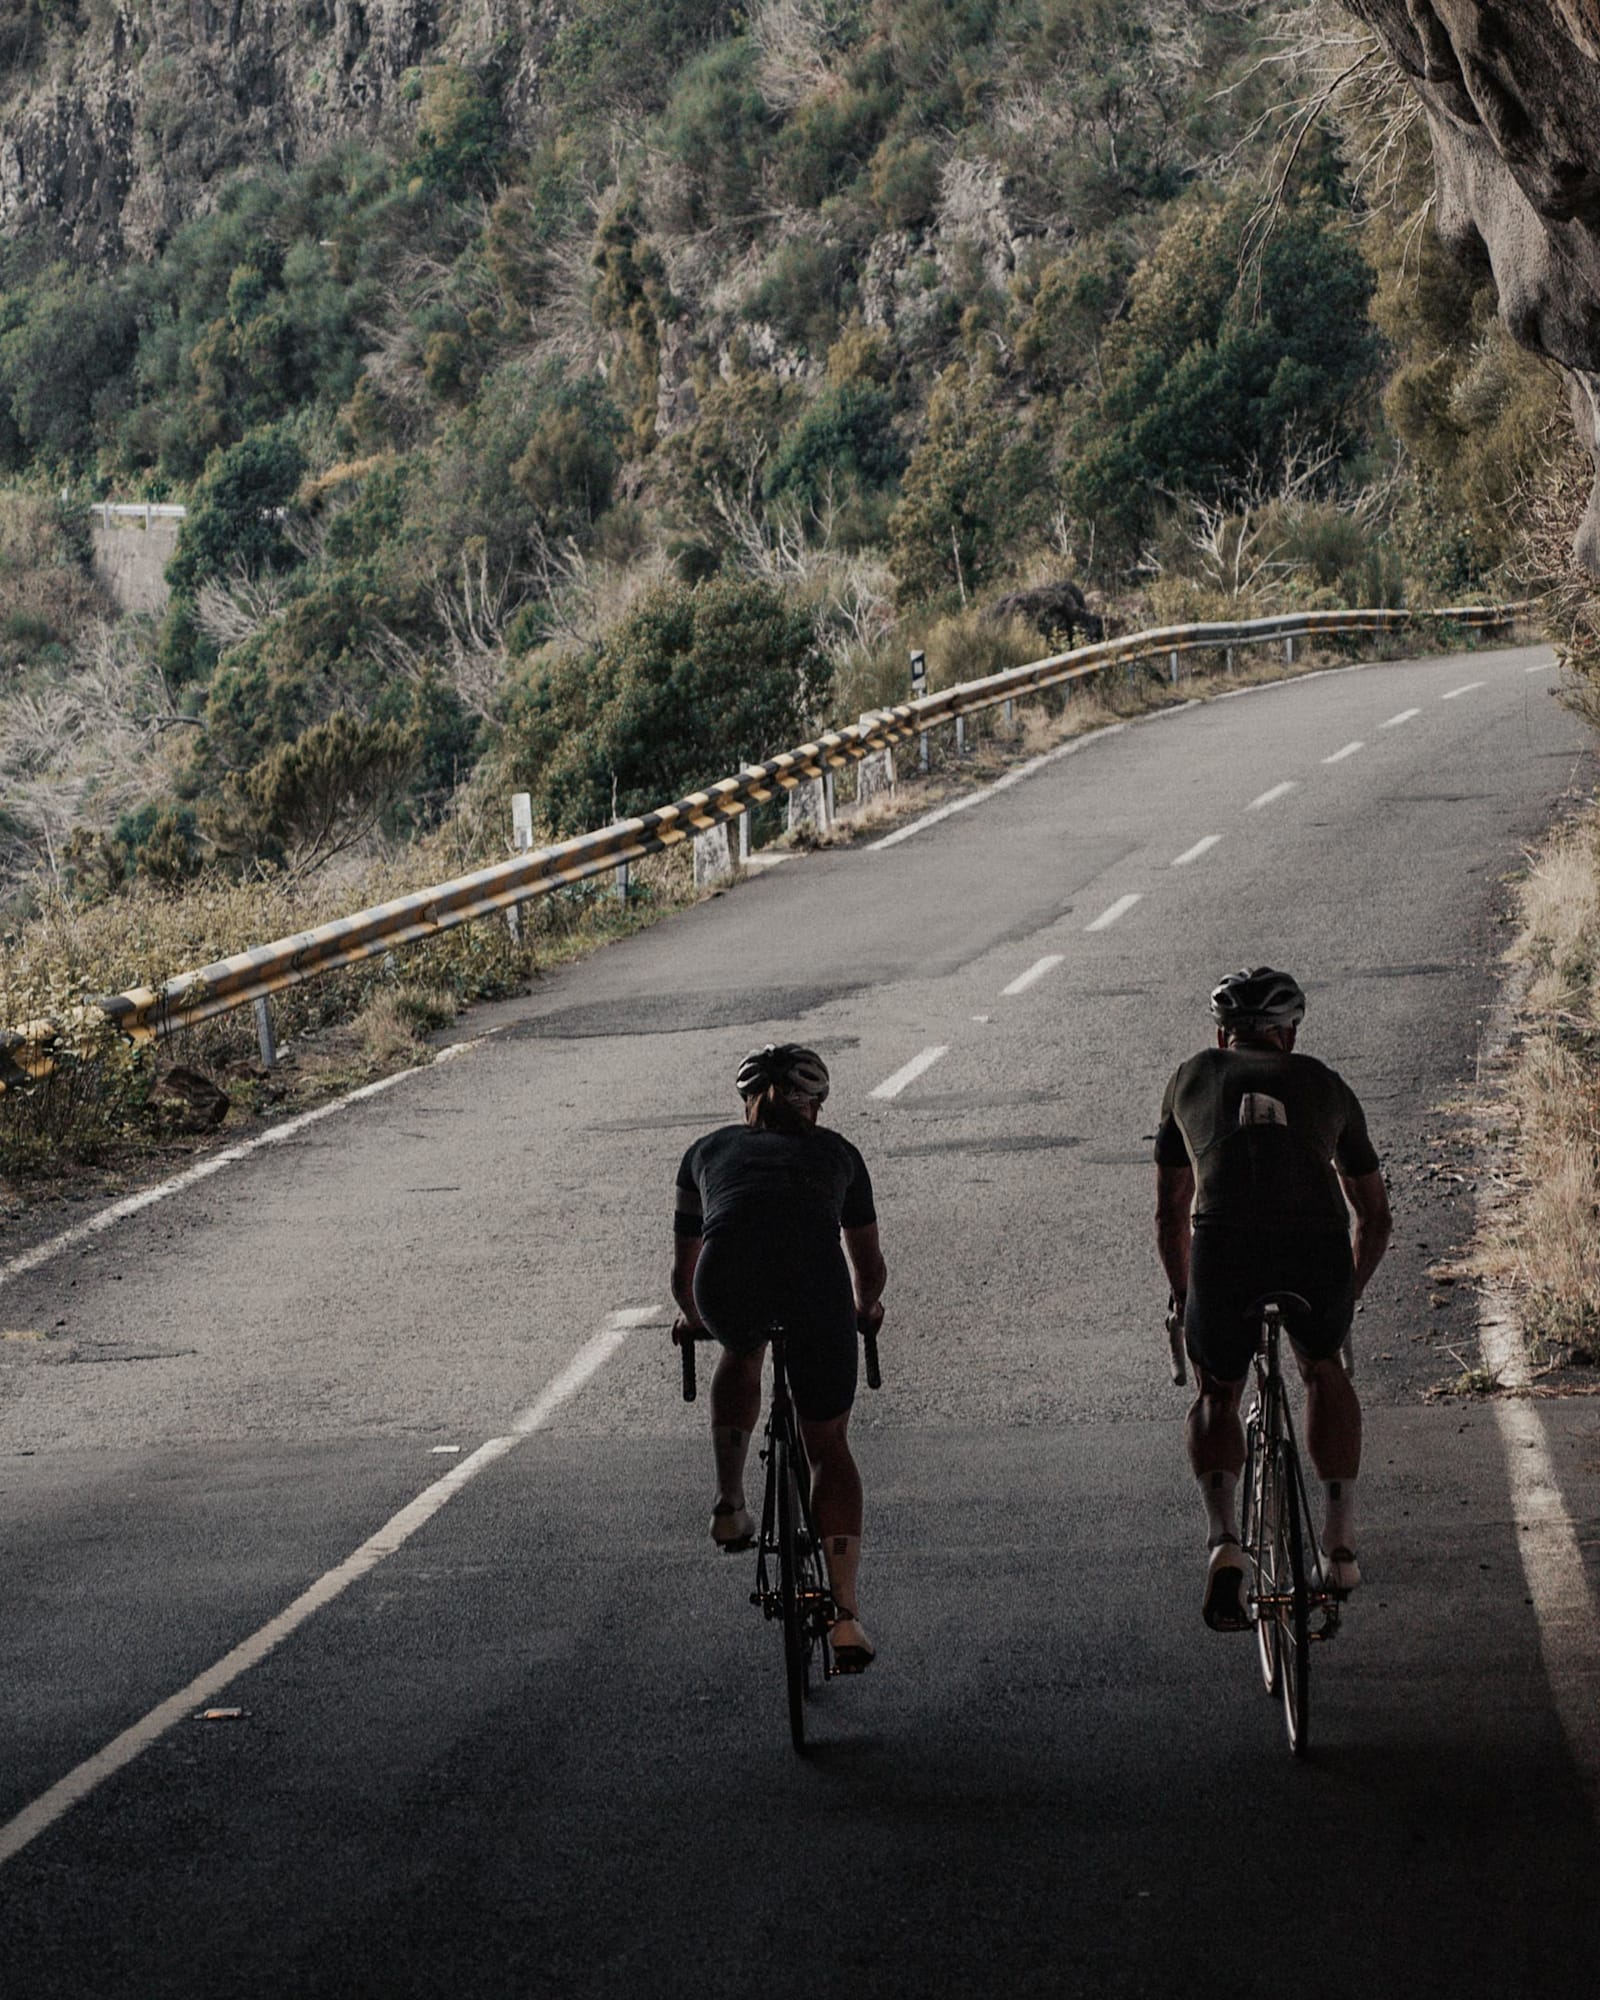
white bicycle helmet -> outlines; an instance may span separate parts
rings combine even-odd
[[[1218,1025],[1226,1030],[1293,1027],[1303,1020],[1306,1009],[1305,996],[1297,981],[1288,973],[1264,966],[1227,975],[1214,989],[1211,996],[1211,1014]]]
[[[827,1098],[830,1087],[829,1072],[821,1057],[812,1050],[797,1044],[768,1045],[747,1053],[738,1070],[736,1084],[741,1097],[748,1100],[775,1086],[786,1094],[822,1102]]]

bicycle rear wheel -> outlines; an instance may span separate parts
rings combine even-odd
[[[1279,1511],[1271,1450],[1266,1448],[1259,1417],[1252,1418],[1249,1428],[1245,1490],[1243,1540],[1258,1598],[1270,1598],[1275,1590],[1274,1565],[1276,1523]],[[1279,1681],[1279,1627],[1270,1607],[1265,1612],[1257,1608],[1256,1627],[1259,1666],[1263,1684],[1269,1699],[1277,1694]]]
[[[1310,1609],[1297,1468],[1290,1445],[1280,1441],[1274,1453],[1279,1500],[1277,1546],[1279,1575],[1277,1617],[1280,1689],[1289,1744],[1294,1755],[1304,1757],[1309,1749],[1310,1721]]]
[[[807,1573],[808,1542],[797,1484],[796,1456],[792,1440],[779,1436],[772,1443],[777,1499],[778,1581],[784,1649],[786,1686],[790,1733],[795,1750],[803,1754],[806,1747],[806,1704],[809,1697],[811,1637],[811,1602]]]

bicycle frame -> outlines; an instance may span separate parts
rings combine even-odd
[[[1304,1524],[1311,1561],[1306,1589],[1309,1610],[1322,1613],[1323,1624],[1308,1633],[1316,1641],[1332,1638],[1337,1633],[1342,1599],[1326,1587],[1319,1544],[1309,1525],[1313,1518],[1280,1357],[1280,1337],[1284,1329],[1281,1306],[1273,1300],[1263,1305],[1259,1343],[1254,1356],[1255,1398],[1246,1418],[1247,1450],[1245,1489],[1249,1494],[1262,1459],[1280,1443],[1286,1445],[1299,1519]],[[1249,1549],[1256,1585],[1248,1597],[1258,1623],[1262,1612],[1277,1614],[1288,1606],[1290,1593],[1262,1589],[1257,1549]]]
[[[815,1551],[819,1570],[821,1566],[821,1545],[812,1514],[809,1487],[809,1467],[788,1382],[782,1330],[772,1329],[773,1387],[761,1456],[766,1469],[761,1525],[757,1545],[757,1579],[750,1601],[769,1619],[783,1617],[784,1608],[779,1576],[773,1572],[781,1567],[783,1530],[783,1481],[792,1478],[791,1503],[795,1510],[795,1542],[800,1549]],[[825,1586],[816,1581],[801,1588],[801,1607],[811,1636],[820,1646],[824,1679],[836,1675],[827,1633],[837,1613]]]

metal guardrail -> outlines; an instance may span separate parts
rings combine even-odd
[[[108,528],[125,523],[148,530],[156,522],[182,524],[187,516],[187,507],[177,504],[153,503],[115,503],[102,502],[90,504],[89,513],[100,526]]]
[[[141,988],[86,1003],[137,1044],[260,1001],[288,987],[402,947],[662,851],[746,814],[752,806],[973,713],[1035,692],[1091,677],[1113,666],[1168,657],[1174,679],[1180,653],[1352,633],[1395,633],[1427,624],[1483,629],[1508,625],[1533,606],[1527,603],[1432,610],[1370,610],[1288,614],[1264,619],[1160,628],[1097,643],[896,705],[635,818],[549,846],[179,975],[157,988]],[[51,1069],[51,1049],[66,1024],[36,1022],[0,1034],[0,1091]]]

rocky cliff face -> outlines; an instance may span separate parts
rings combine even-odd
[[[24,233],[74,259],[147,254],[209,200],[220,182],[241,165],[276,159],[286,163],[346,138],[384,139],[403,147],[414,117],[402,85],[406,72],[427,59],[496,65],[507,80],[505,103],[514,116],[536,93],[539,63],[567,9],[554,0],[76,0],[0,0],[0,238]]]
[[[1560,362],[1568,377],[1575,423],[1596,464],[1596,486],[1574,547],[1584,565],[1600,575],[1600,0],[1344,0],[1347,6],[1376,30],[1425,105],[1434,144],[1439,193],[1438,226],[1449,241],[1490,258],[1504,321],[1519,342]]]

